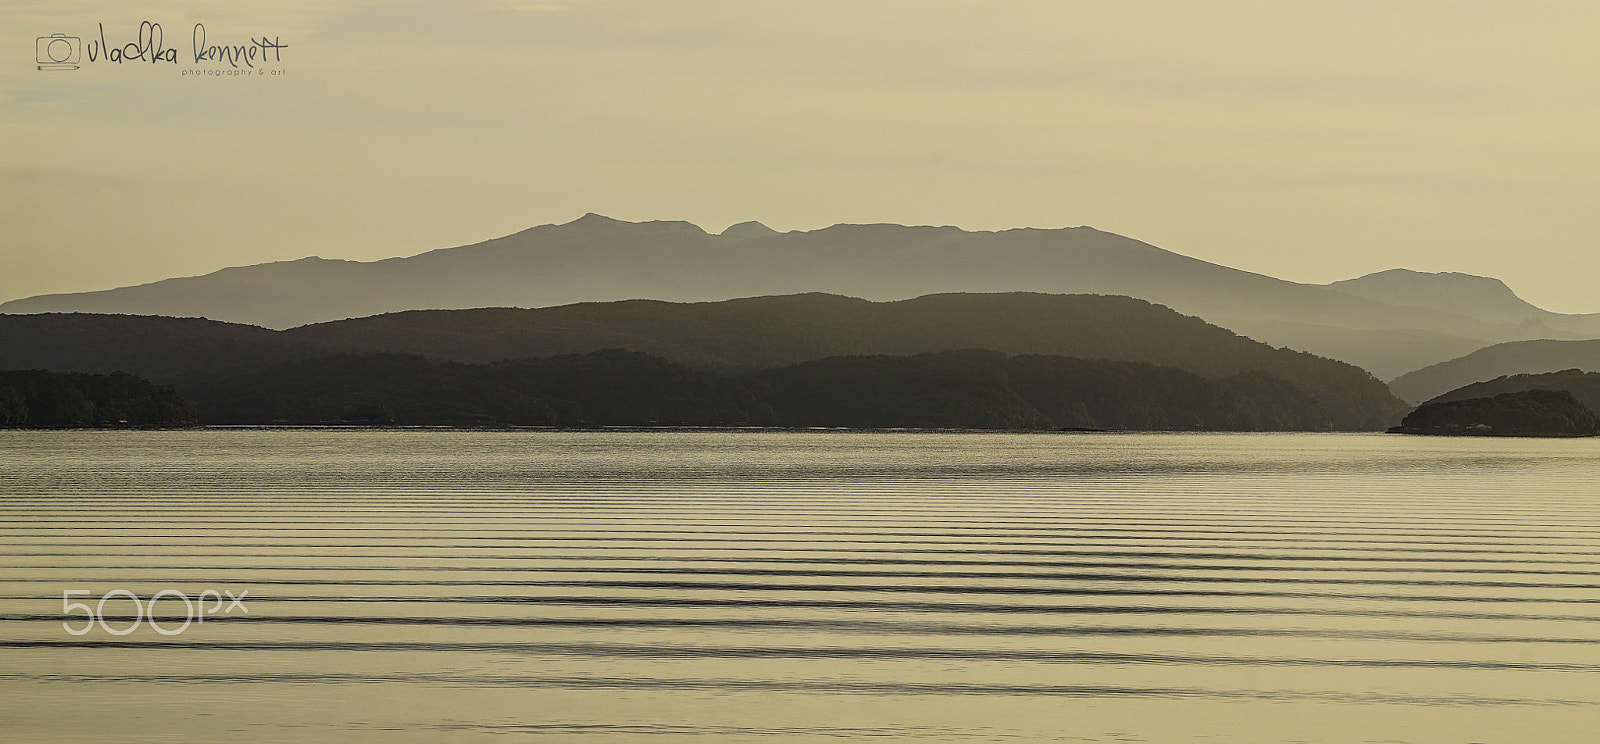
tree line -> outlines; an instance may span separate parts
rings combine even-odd
[[[437,362],[405,354],[342,355],[290,362],[265,369],[190,378],[179,382],[203,422],[232,424],[327,423],[490,426],[721,426],[1260,431],[1333,429],[1333,420],[1319,402],[1272,374],[1251,371],[1216,380],[1154,364],[968,350],[902,355],[840,356],[755,372],[735,373],[698,370],[637,351],[605,350],[589,353],[476,364]]]

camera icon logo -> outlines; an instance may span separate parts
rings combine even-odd
[[[78,69],[81,58],[82,46],[80,38],[57,33],[50,36],[36,37],[36,58],[39,70],[69,70]]]

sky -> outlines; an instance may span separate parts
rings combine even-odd
[[[1560,312],[1597,312],[1595,235],[1600,234],[1600,2],[1582,1],[906,0],[278,0],[273,2],[0,0],[0,301],[45,293],[95,290],[303,256],[370,260],[471,243],[594,212],[629,221],[686,220],[713,232],[749,219],[783,231],[865,222],[953,225],[972,230],[1090,225],[1201,259],[1295,281],[1323,283],[1396,267],[1497,276],[1532,303]],[[160,25],[162,61],[111,61],[101,43],[137,57],[145,21]],[[38,69],[52,33],[77,38],[76,69]],[[254,66],[195,54],[197,23],[208,47],[257,49]]]

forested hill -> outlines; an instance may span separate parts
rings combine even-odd
[[[1288,382],[1323,407],[1337,430],[1377,430],[1395,423],[1407,408],[1382,383],[1355,366],[1260,343],[1158,305],[1125,297],[1010,293],[932,295],[911,300],[879,303],[827,294],[772,296],[707,303],[632,301],[580,304],[552,308],[415,311],[313,325],[282,331],[199,320],[82,315],[0,316],[0,367],[103,372],[122,370],[165,382],[195,372],[226,368],[246,370],[340,352],[416,354],[430,359],[478,363],[626,348],[699,369],[742,373],[842,355],[907,355],[967,348],[1164,365],[1216,380],[1258,370]]]
[[[294,359],[329,355],[337,350],[316,347],[284,337],[281,333],[260,327],[193,318],[76,313],[0,316],[0,369],[44,369],[69,372],[106,374],[119,371],[163,381],[192,371],[224,368],[253,368]]]
[[[1428,403],[1437,403],[1498,396],[1502,394],[1532,390],[1566,391],[1584,405],[1593,410],[1600,411],[1600,373],[1570,369],[1565,371],[1548,373],[1511,375],[1463,386],[1432,399]]]
[[[251,372],[199,376],[180,385],[206,423],[235,423],[592,426],[772,426],[791,427],[1039,429],[1072,428],[1135,430],[1235,431],[1328,430],[1333,424],[1325,409],[1289,384],[1264,373],[1248,373],[1217,380],[1150,364],[962,350],[906,356],[840,356],[751,373],[727,374],[698,370],[637,352],[606,350],[586,354],[475,364],[431,362],[410,354],[346,355],[291,362]]]
[[[480,362],[622,348],[641,351],[693,366],[756,369],[845,354],[904,354],[962,348],[983,348],[1014,353],[1046,353],[1169,364],[1201,374],[1221,375],[1270,364],[1293,356],[1202,321],[1144,301],[1117,296],[1016,293],[931,295],[905,301],[875,302],[830,294],[810,293],[702,303],[678,303],[644,300],[578,304],[538,309],[494,308],[445,311],[411,311],[304,326],[282,332],[282,338],[322,347],[418,354],[432,358]]]
[[[1591,371],[1600,371],[1600,340],[1562,341],[1540,340],[1499,344],[1482,349],[1462,357],[1411,372],[1392,381],[1391,386],[1395,393],[1409,401],[1426,401],[1462,386],[1503,376],[1546,373],[1575,368]]]
[[[153,385],[149,381],[124,373],[107,375],[56,372],[41,370],[0,370],[0,427],[13,428],[140,427],[190,426],[196,423],[195,411],[172,388]]]
[[[1260,370],[1290,382],[1324,406],[1341,430],[1374,430],[1395,423],[1408,408],[1379,381],[1358,367],[1300,352],[1274,348],[1162,306],[1126,297],[1006,293],[933,295],[896,302],[874,302],[828,294],[785,295],[706,303],[635,301],[578,304],[553,308],[414,311],[306,326],[284,332],[286,338],[317,346],[418,354],[431,358],[475,362],[581,353],[608,348],[623,348],[648,353],[693,367],[730,370],[756,370],[839,355],[905,355],[965,348],[983,348],[1011,354],[1042,354],[1167,365],[1214,379]]]
[[[1491,397],[1479,397],[1426,403],[1405,417],[1400,426],[1390,429],[1391,433],[1456,436],[1498,436],[1585,437],[1600,434],[1600,417],[1569,393],[1561,390],[1529,389],[1497,394]]]

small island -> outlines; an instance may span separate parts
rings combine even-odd
[[[1580,402],[1570,392],[1534,389],[1507,393],[1488,397],[1425,403],[1406,416],[1400,425],[1389,429],[1390,433],[1454,436],[1580,437],[1600,435],[1600,416]]]

